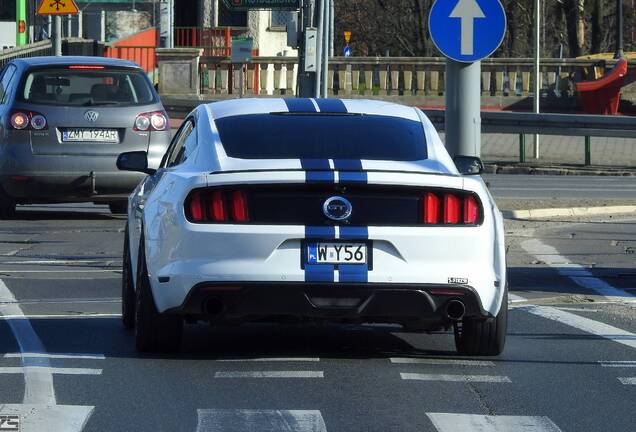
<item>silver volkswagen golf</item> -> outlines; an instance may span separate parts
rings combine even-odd
[[[16,204],[75,202],[109,203],[112,213],[125,213],[127,197],[142,178],[144,174],[123,173],[116,168],[116,159],[120,153],[132,151],[147,151],[149,167],[158,167],[170,141],[170,130],[168,118],[156,92],[144,71],[133,62],[99,57],[38,57],[14,60],[6,65],[0,73],[0,219],[14,216]]]

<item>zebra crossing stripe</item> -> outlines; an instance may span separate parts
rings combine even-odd
[[[506,376],[480,375],[464,375],[442,374],[430,374],[408,373],[400,373],[401,378],[405,380],[432,381],[451,382],[469,382],[492,383],[511,383],[511,380]]]
[[[446,413],[427,413],[427,415],[437,430],[439,432],[453,432],[457,431],[472,432],[500,432],[521,431],[544,432],[559,432],[561,431],[548,417],[540,416],[535,417],[531,416],[496,416]]]
[[[490,367],[494,367],[495,363],[491,361],[464,360],[452,359],[429,358],[390,358],[391,363],[396,364],[413,364],[436,365],[461,366]]]
[[[636,377],[621,377],[617,379],[624,385],[636,385]]]
[[[247,431],[270,432],[327,432],[326,426],[320,411],[315,410],[233,410],[211,409],[198,409],[198,417],[197,432],[243,432]]]
[[[59,368],[47,366],[42,366],[28,365],[30,366],[18,367],[0,367],[0,374],[23,374],[40,371],[47,371],[45,373],[65,375],[102,375],[102,369],[76,368]]]
[[[4,358],[37,358],[60,359],[70,359],[93,360],[104,360],[105,356],[102,354],[90,354],[70,353],[66,354],[58,353],[32,353],[27,352],[23,353],[8,353],[4,355]]]
[[[636,361],[601,361],[597,362],[603,367],[618,368],[635,368],[636,366]]]
[[[324,371],[220,371],[215,373],[214,377],[217,378],[324,378]]]

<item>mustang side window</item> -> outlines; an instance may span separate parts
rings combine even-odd
[[[182,162],[183,154],[185,151],[185,142],[190,135],[194,129],[194,123],[190,118],[184,126],[179,136],[175,142],[174,148],[172,148],[167,160],[166,167],[172,167],[177,165]]]

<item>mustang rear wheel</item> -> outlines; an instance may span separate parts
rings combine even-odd
[[[183,325],[183,320],[180,316],[158,313],[150,285],[146,263],[143,236],[140,245],[136,286],[135,329],[136,349],[141,352],[173,352],[178,350],[180,345]]]
[[[128,330],[133,330],[135,323],[135,292],[133,284],[133,279],[129,243],[128,224],[126,225],[124,242],[123,257],[122,282],[122,320],[124,327]]]
[[[498,355],[503,351],[506,338],[507,327],[508,295],[506,287],[499,312],[494,319],[487,320],[479,319],[465,319],[454,326],[456,347],[459,354],[463,355],[494,356]]]

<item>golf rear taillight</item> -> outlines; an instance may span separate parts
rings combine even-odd
[[[242,223],[249,222],[248,200],[247,195],[243,190],[202,189],[198,189],[191,192],[186,201],[185,207],[186,213],[186,217],[190,222],[197,223]]]
[[[137,116],[134,123],[134,130],[141,131],[163,131],[168,129],[168,120],[167,115],[163,112],[159,111],[155,112],[142,113]]]
[[[47,128],[47,120],[43,115],[36,112],[28,111],[13,111],[10,120],[10,125],[13,129],[20,130],[42,130]]]
[[[479,202],[473,194],[441,192],[425,192],[422,196],[421,200],[422,206],[422,213],[421,222],[426,225],[475,225],[479,224],[481,215],[481,208]]]

